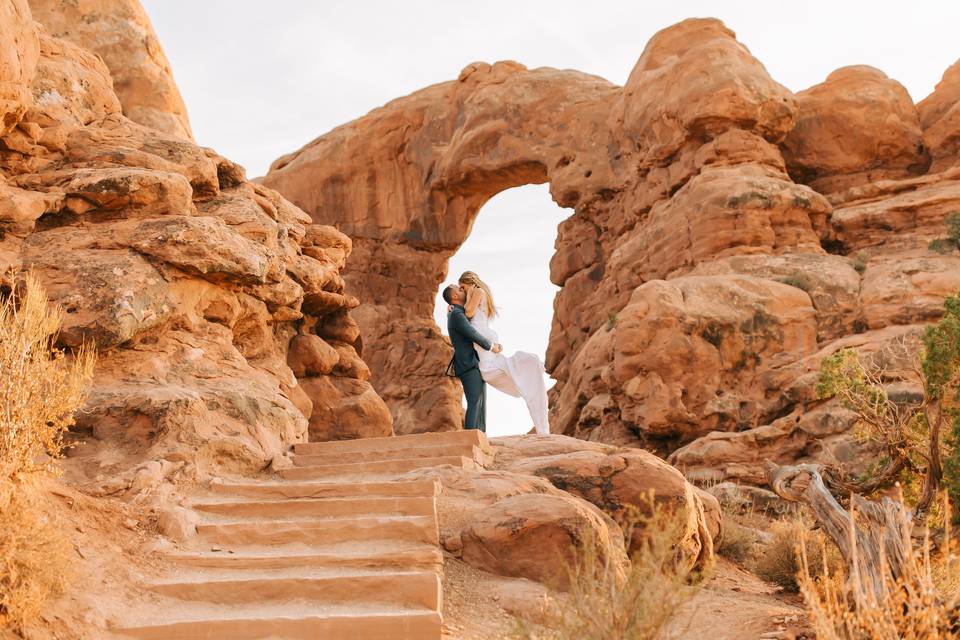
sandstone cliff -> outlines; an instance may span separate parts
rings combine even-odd
[[[187,140],[193,140],[188,114],[166,57],[145,11],[137,0],[30,0],[30,6],[34,19],[43,24],[51,35],[76,44],[99,55],[108,68],[113,80],[113,87],[120,101],[124,115],[135,122]]]
[[[347,294],[340,272],[351,249],[351,240],[331,227],[319,225],[271,189],[246,181],[242,167],[190,141],[184,111],[157,107],[172,119],[147,117],[137,96],[152,96],[157,85],[174,87],[165,66],[152,81],[115,93],[113,81],[147,68],[127,51],[133,24],[150,43],[149,24],[138,3],[107,3],[76,20],[76,3],[34,3],[39,15],[52,21],[48,30],[34,22],[25,0],[0,1],[0,268],[6,292],[21,269],[35,273],[67,315],[59,341],[70,348],[92,340],[100,354],[91,398],[77,423],[85,443],[73,452],[90,476],[120,482],[130,464],[152,458],[204,467],[259,468],[313,431],[315,440],[391,434],[390,413],[368,383],[357,328],[349,313],[359,302]],[[109,68],[98,56],[49,32],[65,30],[76,40],[91,39],[108,48],[103,58],[129,68]],[[99,28],[124,41],[119,44],[100,35]],[[122,111],[149,123],[149,128],[127,118]],[[174,120],[184,127],[167,133]],[[164,61],[155,46],[154,63]]]
[[[934,318],[945,295],[960,288],[960,256],[929,252],[927,242],[943,233],[946,213],[960,209],[957,153],[960,74],[952,67],[932,95],[915,106],[901,85],[872,67],[847,67],[796,96],[778,83],[721,22],[697,18],[663,30],[649,42],[623,88],[575,70],[529,69],[514,62],[468,65],[458,79],[397,99],[277,160],[264,180],[320,222],[333,225],[354,239],[355,249],[344,277],[367,306],[358,313],[374,385],[390,406],[398,433],[456,428],[460,421],[458,388],[441,375],[449,350],[431,318],[437,286],[482,205],[497,192],[518,185],[549,182],[553,200],[572,214],[560,227],[550,277],[559,287],[546,364],[557,383],[552,396],[552,431],[592,440],[654,447],[700,476],[759,481],[759,459],[823,457],[854,461],[857,451],[845,435],[850,421],[838,407],[816,401],[812,392],[820,359],[843,345],[877,351]]]

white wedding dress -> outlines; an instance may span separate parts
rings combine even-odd
[[[544,365],[535,354],[519,351],[508,357],[503,353],[492,353],[475,344],[479,359],[479,367],[483,380],[498,390],[512,396],[523,398],[533,421],[537,434],[549,434],[548,407],[546,388],[544,381]],[[493,343],[500,342],[497,334],[491,327],[482,300],[470,322],[477,331]]]

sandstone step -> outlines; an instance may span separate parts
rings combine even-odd
[[[315,479],[327,477],[345,476],[384,475],[403,473],[417,469],[446,465],[451,465],[463,468],[473,469],[478,466],[472,458],[461,456],[386,460],[375,462],[365,462],[303,467],[297,467],[281,470],[280,475],[286,479],[295,480]]]
[[[209,571],[193,572],[172,580],[157,582],[147,585],[150,590],[165,597],[216,604],[255,604],[259,606],[266,602],[301,601],[331,603],[379,603],[439,610],[441,589],[438,574],[432,571],[395,571],[323,570],[297,568],[288,570],[230,571]]]
[[[490,450],[490,446],[484,433],[477,430],[461,430],[459,431],[433,432],[387,437],[307,443],[299,443],[295,445],[295,453],[299,455],[313,455],[327,453],[342,453],[362,451],[382,451],[452,445],[456,444],[477,446],[486,452]]]
[[[323,567],[379,569],[428,569],[435,570],[442,566],[443,558],[442,553],[438,547],[426,544],[405,544],[392,541],[386,541],[379,543],[364,543],[361,548],[338,545],[309,548],[291,548],[291,544],[260,548],[242,547],[237,550],[221,549],[217,551],[181,551],[165,554],[165,558],[177,565],[190,568],[231,569],[248,569],[252,570]]]
[[[144,640],[311,640],[441,640],[441,616],[437,611],[388,608],[359,610],[355,607],[304,608],[306,607],[258,607],[254,610],[225,611],[209,607],[195,611],[179,608],[175,614],[114,630],[124,636]]]
[[[422,497],[408,497],[313,498],[278,500],[242,500],[216,501],[205,500],[195,501],[191,504],[192,508],[200,512],[232,517],[263,518],[326,516],[377,515],[435,516],[436,512],[435,500],[434,496]]]
[[[328,452],[316,454],[295,454],[293,461],[296,466],[308,466],[333,464],[377,462],[386,460],[448,457],[459,456],[469,457],[482,464],[485,460],[486,456],[480,447],[470,444],[456,444],[396,449],[343,452]]]
[[[211,483],[209,489],[212,493],[253,498],[322,498],[372,496],[387,497],[416,496],[435,496],[440,490],[439,481],[432,479],[426,480],[406,480],[375,482],[330,482],[308,481],[299,482],[285,481],[279,482],[267,481],[229,482]]]
[[[218,522],[206,522],[197,525],[197,536],[201,541],[221,545],[257,545],[298,543],[316,545],[355,541],[382,540],[398,540],[438,544],[438,533],[437,518],[430,516],[370,516],[349,518]]]

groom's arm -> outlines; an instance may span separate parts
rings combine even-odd
[[[449,320],[450,328],[458,331],[467,337],[472,341],[486,350],[491,350],[493,345],[469,323],[462,309],[456,308],[451,313]]]

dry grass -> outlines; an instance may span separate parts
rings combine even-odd
[[[92,349],[83,348],[71,357],[52,347],[62,321],[62,309],[49,307],[44,289],[34,277],[27,276],[17,295],[10,295],[0,305],[0,479],[16,480],[21,476],[41,471],[54,472],[49,460],[60,456],[63,448],[63,434],[74,422],[73,414],[84,402],[92,375],[95,359]]]
[[[38,505],[36,488],[29,481],[15,484],[0,480],[0,626],[20,630],[39,615],[50,599],[62,593],[69,579],[70,573],[72,548],[58,529]]]
[[[948,552],[937,558],[931,555],[929,539],[918,551],[908,540],[904,546],[911,555],[904,564],[907,570],[904,576],[894,581],[887,571],[882,595],[878,596],[865,590],[856,588],[859,580],[848,580],[843,571],[834,573],[821,570],[822,577],[813,577],[812,562],[803,555],[799,581],[811,622],[819,640],[941,640],[960,637],[958,618],[960,602],[955,591],[951,594],[944,592],[942,579],[954,584],[958,568],[957,557]]]
[[[517,638],[544,640],[652,640],[682,605],[697,592],[696,575],[679,564],[675,542],[679,537],[679,523],[658,509],[651,518],[642,520],[646,535],[643,547],[632,555],[630,567],[625,576],[620,565],[600,556],[596,544],[588,539],[577,562],[569,568],[570,590],[559,605],[544,610],[544,626],[535,626],[523,620],[518,620]]]
[[[0,626],[21,629],[40,613],[48,601],[63,590],[70,568],[70,547],[56,526],[38,505],[35,479],[57,471],[51,462],[62,454],[64,433],[73,423],[73,415],[85,400],[95,361],[94,351],[85,348],[70,357],[53,347],[62,319],[62,311],[48,306],[45,292],[36,279],[27,276],[18,291],[0,302]]]
[[[755,530],[741,524],[735,518],[725,514],[724,520],[722,541],[716,552],[723,556],[741,565],[747,563],[755,558],[755,551],[758,545],[758,538]]]
[[[772,541],[761,547],[751,568],[756,575],[789,591],[800,591],[798,575],[803,567],[797,549],[802,544],[802,550],[810,560],[809,567],[815,576],[820,575],[825,565],[833,572],[840,568],[842,562],[839,553],[831,546],[825,545],[826,539],[820,531],[811,531],[808,524],[801,518],[777,521],[771,527]]]

